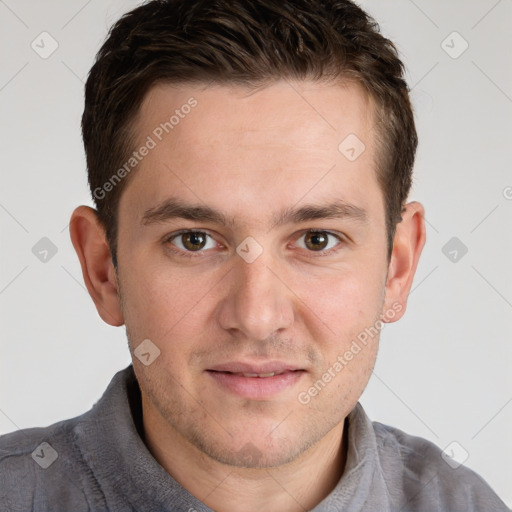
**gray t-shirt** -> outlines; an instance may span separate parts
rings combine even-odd
[[[212,511],[174,480],[155,460],[143,442],[140,391],[131,366],[115,375],[103,396],[90,411],[80,416],[47,427],[22,430],[0,437],[0,511],[21,512],[126,512],[130,511],[147,512],[177,511],[184,512],[205,512]],[[313,512],[355,511],[498,512],[509,510],[480,476],[462,465],[454,469],[442,459],[440,449],[426,440],[408,435],[394,428],[370,421],[359,403],[347,418],[349,445],[345,471],[336,488],[315,508]]]

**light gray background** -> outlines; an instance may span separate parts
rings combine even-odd
[[[431,440],[443,448],[453,443],[455,457],[469,454],[466,464],[484,477],[508,505],[512,505],[512,387],[511,383],[512,343],[512,245],[511,240],[512,200],[511,147],[512,77],[512,1],[366,0],[361,5],[375,16],[385,34],[396,42],[407,65],[420,139],[413,199],[423,201],[427,212],[427,241],[404,320],[384,328],[377,367],[362,400],[370,417]],[[115,372],[130,363],[124,328],[111,328],[101,321],[84,287],[78,260],[70,242],[67,225],[74,206],[90,203],[79,124],[83,106],[83,83],[111,23],[139,2],[115,0],[31,1],[0,0],[0,53],[1,154],[0,213],[2,240],[0,259],[1,363],[0,431],[4,433],[26,427],[46,425],[84,412],[98,399]],[[59,251],[45,263],[36,258],[31,249],[43,237],[48,237]],[[441,251],[450,238],[457,237],[469,250],[463,257],[459,248],[455,263]],[[49,50],[49,36],[38,36],[45,30],[58,42],[58,49],[45,60],[30,47],[33,41]]]

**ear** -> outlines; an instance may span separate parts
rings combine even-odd
[[[88,291],[94,303],[101,318],[108,324],[114,326],[119,326],[124,324],[118,291],[116,271],[113,265],[110,250],[103,225],[99,221],[96,210],[86,206],[80,206],[74,210],[70,222],[70,236],[81,265],[83,277]]]
[[[401,318],[405,312],[408,297],[421,253],[426,240],[425,219],[424,207],[419,202],[412,202],[407,204],[402,212],[402,221],[398,223],[394,238],[393,248],[388,268],[385,292],[385,298],[382,316],[384,322],[394,322]]]

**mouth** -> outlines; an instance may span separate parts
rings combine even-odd
[[[243,377],[256,378],[261,379],[265,379],[269,377],[273,377],[276,375],[281,375],[286,372],[290,370],[280,370],[273,372],[260,373],[254,372],[233,372],[213,370],[206,370],[210,372],[224,373],[230,375],[237,375]],[[293,371],[302,371],[300,370],[292,370]]]
[[[237,395],[243,398],[257,400],[266,400],[277,397],[285,391],[295,386],[302,377],[306,371],[305,369],[279,362],[270,362],[263,364],[229,363],[211,368],[206,370],[207,373],[222,391]]]

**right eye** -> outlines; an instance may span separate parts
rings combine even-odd
[[[204,252],[203,249],[211,249],[216,247],[216,242],[210,235],[202,231],[184,231],[172,235],[165,240],[184,252]]]

